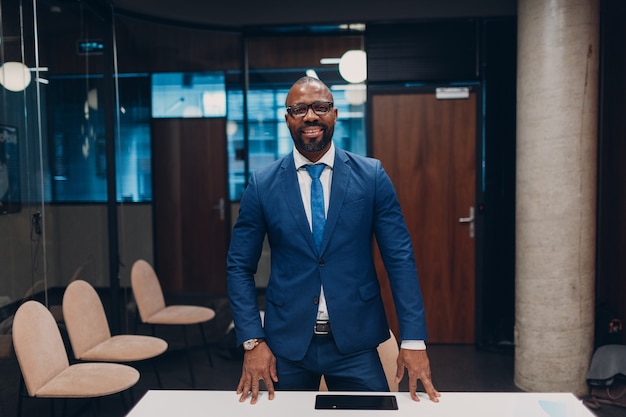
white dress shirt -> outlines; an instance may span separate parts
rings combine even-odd
[[[308,172],[304,167],[314,164],[305,157],[294,148],[294,158],[303,204],[310,228],[312,228],[311,213],[311,199],[310,197],[312,180]],[[322,163],[326,165],[320,176],[320,181],[322,185],[324,200],[325,213],[328,212],[332,175],[332,170],[334,165],[335,153],[334,145],[331,141],[331,147],[316,164]],[[324,293],[322,287],[320,293],[317,319],[321,321],[328,321],[329,319]]]

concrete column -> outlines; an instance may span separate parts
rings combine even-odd
[[[599,48],[599,0],[518,0],[517,152],[516,207],[516,268],[515,385],[526,391],[572,392],[578,395],[587,393],[585,378],[593,348],[596,212],[597,103]]]

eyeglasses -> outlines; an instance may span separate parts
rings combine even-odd
[[[312,109],[315,114],[322,116],[328,114],[334,104],[330,102],[317,101],[311,104],[297,103],[291,106],[287,106],[286,110],[292,117],[297,118],[303,118],[308,112],[308,108]]]

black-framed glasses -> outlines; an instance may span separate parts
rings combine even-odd
[[[316,101],[310,104],[301,103],[297,103],[293,105],[286,107],[286,111],[294,118],[301,118],[305,116],[310,108],[316,114],[320,116],[325,115],[329,113],[334,104],[333,102]]]

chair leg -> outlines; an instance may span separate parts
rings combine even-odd
[[[92,415],[93,417],[97,417],[98,415],[98,411],[100,408],[100,399],[101,398],[97,397],[90,400]]]
[[[129,409],[129,406],[126,400],[126,398],[123,391],[119,393],[121,400],[123,409],[125,414],[128,413]],[[134,399],[131,392],[131,405],[134,404]]]
[[[196,387],[196,383],[189,351],[189,344],[188,342],[186,329],[184,325],[181,326],[182,329],[185,348],[185,352],[191,379],[193,389],[194,388]]]
[[[135,308],[135,311],[133,325],[133,334],[137,334],[140,317],[139,312],[137,308]]]
[[[158,368],[156,364],[156,359],[151,359],[150,362],[156,377],[158,386],[161,390],[163,387],[160,375]]]
[[[134,398],[134,393],[133,389],[136,387],[133,387],[135,386],[131,387],[127,390],[128,394],[128,395],[130,399],[131,404],[134,403],[135,399]],[[125,400],[125,397],[124,398]]]
[[[155,358],[150,361],[151,363],[157,379],[158,386],[159,388],[163,388],[162,382],[160,376],[160,374],[157,368],[155,361]],[[156,332],[155,325],[151,323],[151,333],[154,338],[156,334]]]
[[[20,376],[20,379],[18,393],[18,402],[17,413],[17,417],[21,417],[22,413],[23,397],[24,399],[25,393],[25,384],[22,376]]]
[[[213,368],[213,363],[211,353],[210,345],[208,344],[206,336],[202,323],[197,324],[199,325],[203,341],[204,347],[206,351],[210,367]]]
[[[78,410],[73,410],[72,416],[81,416],[86,415],[91,408],[91,414],[95,416],[97,413],[97,408],[94,406],[97,405],[97,398],[82,398],[80,399],[72,399],[75,400],[80,400],[80,402],[76,402],[72,401],[73,404],[77,404]],[[66,404],[68,403],[67,399],[64,399],[63,408],[63,416],[66,416],[66,408],[67,408]]]

